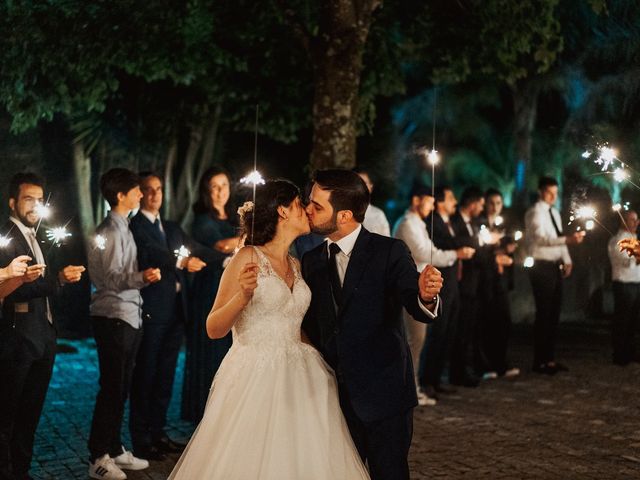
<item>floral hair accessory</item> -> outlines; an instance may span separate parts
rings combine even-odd
[[[238,208],[237,212],[240,216],[242,219],[249,212],[253,211],[254,207],[254,203],[251,201],[246,201],[242,206]]]

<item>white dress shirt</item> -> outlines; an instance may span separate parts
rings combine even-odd
[[[327,252],[329,252],[329,247],[332,243],[336,243],[340,247],[340,251],[336,255],[336,262],[340,283],[343,284],[351,254],[362,228],[362,225],[358,225],[358,227],[352,232],[339,240],[334,242],[327,237]],[[432,318],[436,318],[437,314],[435,314],[425,307],[422,302],[418,294],[418,302],[420,309]],[[433,312],[438,312],[440,303],[440,298],[438,295],[435,307]]]
[[[562,234],[562,221],[558,212],[554,207],[543,201],[541,199],[526,212],[525,219],[525,236],[528,254],[536,260],[551,261],[561,261],[565,264],[570,264],[572,263],[566,243],[566,236],[558,235],[555,229],[549,212],[551,211],[560,232]]]
[[[442,250],[436,247],[431,240],[424,221],[417,213],[407,210],[403,216],[399,218],[394,226],[393,233],[393,237],[403,240],[407,245],[416,263],[417,269],[420,273],[428,263],[440,268],[453,266],[457,259],[457,254],[455,250]]]
[[[640,265],[637,265],[634,256],[629,257],[626,252],[621,252],[617,244],[621,240],[627,238],[637,238],[636,235],[629,232],[625,229],[621,229],[609,240],[608,247],[608,253],[612,269],[612,280],[617,282],[628,283],[640,283]]]
[[[15,217],[10,216],[10,220],[16,225],[26,240],[33,254],[33,259],[37,264],[44,265],[46,264],[44,256],[36,236],[35,229],[32,227],[28,227]],[[45,297],[47,319],[49,323],[53,323],[53,318],[48,297]]]
[[[390,225],[383,211],[379,208],[371,204],[369,204],[366,211],[364,220],[362,224],[368,231],[385,236],[390,236]]]

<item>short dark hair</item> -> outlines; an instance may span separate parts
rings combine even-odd
[[[362,174],[367,175],[372,182],[372,183],[376,183],[374,181],[374,177],[370,170],[364,167],[360,166],[355,166],[357,167],[352,168],[351,172],[352,171],[357,174]]]
[[[491,197],[495,196],[499,196],[502,198],[503,198],[503,194],[498,190],[494,188],[490,188],[488,189],[487,189],[484,195],[485,199],[489,199]]]
[[[34,185],[38,186],[44,189],[45,184],[44,179],[40,176],[34,173],[30,172],[22,172],[14,175],[11,179],[9,185],[9,198],[16,200],[18,199],[20,192],[20,187],[25,184]]]
[[[480,188],[473,186],[465,188],[461,196],[460,202],[460,206],[466,207],[473,203],[477,202],[484,199],[483,191]]]
[[[297,186],[286,180],[271,180],[256,189],[256,193],[255,202],[253,208],[240,216],[241,235],[246,235],[245,241],[245,245],[263,245],[273,239],[275,235],[279,218],[278,209],[279,206],[289,207],[296,198],[300,197],[300,192]]]
[[[151,177],[153,177],[157,178],[163,183],[164,183],[164,179],[162,175],[155,171],[149,170],[145,170],[147,171],[142,171],[138,173],[139,179],[140,177],[140,182],[144,181]]]
[[[538,185],[538,190],[540,191],[544,190],[549,187],[556,186],[557,188],[558,184],[558,181],[554,178],[546,176],[543,176],[539,178]]]
[[[434,196],[430,186],[424,185],[426,184],[416,182],[412,186],[410,190],[408,198],[410,203],[414,197]]]
[[[360,223],[363,222],[366,210],[370,202],[370,193],[364,181],[354,172],[348,170],[336,169],[316,170],[313,175],[313,181],[321,188],[330,192],[329,201],[333,208],[335,213],[342,210],[347,210],[351,211],[355,220]]]
[[[229,181],[231,190],[231,177],[225,169],[219,166],[212,166],[207,169],[200,178],[198,186],[198,198],[191,208],[195,214],[208,214],[212,215],[216,218],[218,218],[218,211],[213,206],[212,201],[211,203],[210,181],[213,177],[220,175],[225,175]],[[227,203],[225,206],[225,212],[228,218],[232,218],[232,216]]]
[[[100,181],[100,188],[103,196],[112,208],[118,205],[118,193],[126,194],[134,188],[140,186],[140,177],[130,170],[122,168],[112,168],[102,175]]]
[[[444,202],[446,191],[453,191],[453,190],[450,186],[446,185],[442,185],[435,188],[435,199],[436,203],[440,203]]]

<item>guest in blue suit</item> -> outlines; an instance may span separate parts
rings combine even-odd
[[[164,454],[180,452],[185,446],[167,437],[165,432],[166,416],[171,396],[178,353],[184,337],[187,314],[187,293],[186,272],[198,272],[206,266],[206,262],[221,261],[224,255],[198,244],[187,236],[177,223],[159,218],[163,197],[163,186],[161,176],[151,172],[142,172],[140,176],[143,196],[140,210],[131,220],[130,227],[137,245],[139,267],[144,269],[151,265],[161,268],[161,280],[141,291],[143,299],[143,336],[134,371],[131,398],[130,429],[133,446],[137,455],[150,460],[163,460]],[[175,254],[182,246],[193,253]]]
[[[231,333],[221,339],[211,340],[206,333],[206,319],[213,305],[223,271],[224,260],[234,252],[240,241],[237,233],[236,212],[229,208],[230,190],[230,178],[226,171],[218,167],[211,167],[203,175],[199,183],[199,198],[192,208],[195,214],[192,230],[193,239],[221,255],[216,261],[207,261],[207,266],[195,275],[190,294],[191,317],[187,332],[187,345],[182,406],[182,418],[198,423],[202,417],[213,379],[232,342]]]

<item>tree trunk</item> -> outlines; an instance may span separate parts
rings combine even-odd
[[[537,104],[540,91],[540,88],[537,82],[525,81],[512,86],[512,91],[514,110],[514,129],[516,156],[516,175],[515,196],[514,200],[516,204],[521,207],[525,207],[527,202],[527,183],[532,153],[532,136],[535,124],[537,113]]]
[[[314,73],[313,128],[313,142],[310,162],[313,169],[333,167],[351,168],[355,165],[359,92],[360,80],[363,67],[363,55],[372,19],[372,15],[379,2],[375,0],[362,1],[348,0],[328,0],[321,3],[319,29],[319,34],[313,40],[310,47],[310,54]]]
[[[93,204],[91,192],[91,160],[85,153],[82,143],[73,143],[73,163],[78,202],[78,206],[82,231],[85,241],[88,241],[95,231],[96,226],[93,213]]]
[[[163,199],[163,204],[164,210],[163,215],[168,219],[172,219],[172,215],[174,212],[174,196],[173,171],[176,163],[178,144],[177,135],[174,134],[167,154],[167,159],[165,163],[164,172]]]

